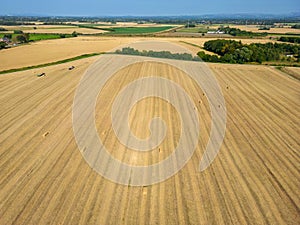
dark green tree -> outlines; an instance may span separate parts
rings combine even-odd
[[[29,34],[20,34],[22,35],[18,35],[15,37],[15,41],[18,43],[25,43],[29,42]]]
[[[14,30],[14,34],[23,34],[23,31],[21,30]]]
[[[4,49],[7,45],[6,43],[1,41],[0,44],[0,49]]]

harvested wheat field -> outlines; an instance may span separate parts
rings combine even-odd
[[[1,50],[0,55],[0,71],[48,63],[78,56],[84,54],[103,52],[107,52],[120,46],[134,42],[137,42],[149,40],[149,38],[129,37],[78,37],[74,38],[50,40],[41,41],[9,49]],[[165,41],[171,42],[189,49],[192,53],[196,54],[200,51],[204,51],[202,49],[191,45],[190,44],[194,44],[203,47],[205,42],[212,39],[207,38],[154,38],[158,41]],[[236,39],[241,41],[244,43],[264,43],[271,41],[267,39]],[[184,42],[191,43],[189,44],[183,43]],[[147,49],[151,48],[150,45]],[[169,51],[171,49],[165,49]]]
[[[140,51],[158,51],[156,52],[163,51],[168,51],[172,53],[186,53],[193,54],[193,51],[187,48],[184,47],[186,46],[191,47],[195,50],[194,52],[196,52],[195,48],[197,48],[197,49],[199,53],[199,48],[184,43],[174,39],[171,45],[169,41],[162,39],[156,39],[155,41],[151,40],[141,39],[135,39],[136,41],[131,43],[125,44],[120,46],[110,51],[113,52],[116,50],[120,50],[125,47],[128,47],[133,48]]]
[[[285,67],[280,69],[282,70],[282,71],[290,75],[299,80],[300,80],[300,68],[298,67]]]
[[[76,37],[78,38],[73,38],[53,40],[49,40],[36,42],[29,45],[25,45],[9,49],[2,50],[0,54],[0,61],[2,62],[0,65],[0,71],[3,70],[26,67],[26,66],[37,65],[61,60],[77,56],[84,54],[104,52],[108,51],[120,45],[133,41],[129,38],[116,39],[118,38],[110,38]]]
[[[17,30],[21,30],[26,33],[37,33],[56,34],[72,34],[74,31],[78,33],[85,34],[95,34],[104,33],[108,31],[96,29],[82,28],[77,26],[59,25],[34,25],[36,26],[30,25],[25,25],[23,26],[2,26],[2,27],[11,32]]]
[[[48,29],[42,28],[44,29],[38,29],[40,28],[33,30],[29,30],[25,32],[27,33],[38,33],[55,34],[71,34],[74,32],[76,32],[82,34],[98,34],[107,32],[107,31],[96,29],[83,28],[75,27],[71,27],[69,28],[59,28],[55,29],[55,28]]]
[[[207,170],[199,173],[199,164],[208,141],[210,129],[210,111],[206,97],[203,92],[186,73],[166,63],[147,61],[136,63],[120,70],[108,81],[98,97],[95,112],[97,132],[106,147],[115,158],[136,165],[150,165],[166,158],[178,143],[181,125],[177,111],[167,102],[155,97],[145,99],[137,103],[130,113],[129,119],[132,131],[137,137],[146,138],[151,134],[147,128],[150,119],[156,116],[162,117],[168,130],[166,138],[158,147],[147,153],[136,152],[123,146],[116,138],[111,127],[110,112],[114,98],[125,85],[138,78],[154,75],[172,80],[184,88],[196,105],[196,111],[200,121],[200,136],[196,150],[191,159],[177,174],[163,182],[152,185],[140,187],[116,184],[104,178],[90,168],[83,158],[74,138],[72,122],[72,106],[77,87],[85,71],[99,57],[95,57],[65,64],[4,75],[0,77],[0,224],[178,224],[300,224],[300,173],[299,141],[300,125],[299,115],[300,107],[300,83],[279,71],[265,66],[209,64],[218,81],[225,98],[227,113],[227,129],[219,154]],[[47,75],[39,78],[35,75],[44,71]],[[74,71],[67,70],[70,65],[75,65]]]
[[[107,31],[101,30],[92,29],[86,28],[82,28],[77,26],[65,25],[47,25],[41,24],[43,25],[33,25],[13,26],[1,26],[4,28],[9,31],[21,30],[25,32],[26,33],[43,33],[66,34],[70,34],[75,31],[78,33],[86,34],[90,34],[103,33]]]
[[[62,25],[49,25],[39,24],[37,25],[27,25],[11,26],[0,26],[2,27],[9,31],[20,30],[28,32],[28,31],[33,30],[35,29],[33,28],[40,29],[48,29],[46,30],[55,29],[61,29],[74,28],[74,26]]]

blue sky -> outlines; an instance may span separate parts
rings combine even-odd
[[[0,15],[19,14],[35,14],[77,16],[108,16],[131,15],[135,16],[164,15],[192,15],[217,14],[250,13],[283,14],[300,11],[300,0],[146,0],[76,0],[20,0],[1,0]]]

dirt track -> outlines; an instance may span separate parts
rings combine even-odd
[[[176,175],[163,183],[146,187],[131,187],[114,184],[101,177],[90,168],[83,159],[75,142],[72,127],[72,104],[76,88],[82,75],[95,58],[91,58],[61,65],[0,76],[0,224],[152,224],[300,224],[300,208],[299,142],[300,124],[299,117],[300,105],[299,82],[272,68],[261,66],[210,64],[223,90],[228,113],[226,135],[220,152],[213,164],[203,174],[197,171],[208,138],[210,121],[209,110],[205,96],[184,73],[172,67],[161,64],[149,63],[140,63],[120,71],[109,82],[99,97],[96,109],[96,120],[100,137],[104,139],[107,147],[111,147],[113,155],[131,163],[144,164],[153,163],[167,156],[178,140],[178,117],[173,107],[163,101],[153,98],[141,102],[133,109],[131,121],[133,132],[143,137],[149,135],[142,121],[146,121],[156,115],[163,117],[171,131],[160,148],[143,157],[125,154],[122,148],[112,134],[106,119],[112,99],[126,83],[135,78],[154,72],[175,80],[188,90],[193,99],[197,99],[197,109],[200,115],[201,135],[195,154],[185,167]],[[34,75],[40,72],[46,72],[46,76],[38,78]],[[67,71],[69,65],[76,65],[75,71]]]

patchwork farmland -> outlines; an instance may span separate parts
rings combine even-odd
[[[95,109],[95,118],[98,135],[114,158],[136,165],[149,165],[165,159],[178,144],[181,126],[178,113],[173,106],[167,102],[155,97],[145,99],[137,103],[129,114],[130,127],[135,135],[140,138],[147,138],[150,134],[147,126],[151,118],[159,116],[164,120],[167,128],[166,138],[158,147],[147,153],[140,153],[126,147],[119,142],[111,126],[110,115],[114,97],[129,83],[139,78],[154,75],[172,80],[181,86],[189,95],[195,104],[200,124],[199,142],[191,159],[178,173],[165,181],[154,185],[137,187],[113,183],[96,173],[84,160],[74,137],[72,122],[72,107],[77,88],[85,72],[94,63],[98,63],[102,56],[96,56],[67,63],[41,68],[0,75],[0,224],[214,224],[265,224],[299,224],[300,220],[299,138],[300,128],[299,112],[300,84],[298,80],[273,67],[256,65],[242,65],[208,64],[219,83],[225,99],[227,111],[227,125],[224,141],[216,158],[207,170],[199,173],[199,165],[209,138],[211,126],[210,107],[205,94],[185,72],[167,64],[148,61],[137,63],[121,69],[108,81],[98,97]],[[78,55],[96,52],[106,52],[121,46],[131,46],[144,50],[165,49],[176,52],[184,51],[183,47],[189,48],[186,52],[196,53],[197,48],[182,41],[202,46],[204,39],[153,39],[145,38],[80,37],[68,40],[51,40],[0,51],[0,70],[4,70],[55,61]],[[25,55],[27,50],[31,50],[30,58]],[[299,70],[291,69],[295,74],[299,74]],[[113,67],[112,61],[105,66]],[[37,77],[42,72],[45,76]]]

